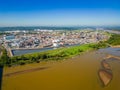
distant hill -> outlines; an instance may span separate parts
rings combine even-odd
[[[59,26],[17,26],[15,27],[0,27],[0,31],[6,31],[19,30],[30,30],[41,29],[54,30],[75,30],[88,29],[96,30],[96,28],[102,28],[106,30],[106,29],[109,30],[120,30],[120,26],[63,26],[65,27]]]

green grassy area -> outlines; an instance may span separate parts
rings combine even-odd
[[[10,62],[9,63],[10,59],[7,54],[7,52],[4,48],[0,48],[1,50],[0,62],[0,66],[8,65]]]
[[[113,45],[120,45],[120,34],[112,34],[110,38],[107,42],[108,44]]]
[[[11,60],[15,62],[11,62],[14,63],[16,62],[16,64],[18,64],[22,65],[28,63],[38,62],[42,61],[55,60],[61,60],[72,57],[76,55],[81,54],[83,52],[93,49],[92,44],[87,44],[89,45],[84,45],[71,47],[61,48],[53,50],[43,52],[31,54],[27,54],[19,56],[12,57]]]
[[[79,55],[84,52],[97,49],[100,48],[104,47],[102,46],[106,47],[107,46],[103,45],[105,43],[101,43],[96,44],[86,44],[78,46],[68,47],[61,48],[53,50],[51,50],[43,52],[36,53],[30,54],[26,54],[19,56],[8,57],[6,51],[4,51],[4,53],[2,55],[0,60],[1,64],[2,65],[9,66],[18,65],[22,65],[30,63],[35,63],[33,62],[39,63],[41,61],[56,60],[62,60],[73,57],[77,55]]]

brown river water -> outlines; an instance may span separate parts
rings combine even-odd
[[[120,67],[120,62],[118,61],[110,61],[109,63],[111,66],[113,74],[113,78],[109,85],[108,85],[105,87],[103,87],[98,75],[98,71],[101,67],[101,66],[100,62],[109,54],[113,54],[112,50],[111,51],[112,53],[110,53],[109,49],[100,49],[102,50],[88,52],[81,55],[68,60],[59,61],[53,62],[53,61],[37,63],[38,64],[32,64],[21,66],[14,67],[8,68],[4,68],[2,86],[2,90],[120,90]],[[44,68],[42,67],[46,67],[48,68],[40,69],[33,69],[36,68]],[[12,73],[11,75],[5,76],[6,74],[10,74],[8,73]],[[116,50],[119,52],[120,52],[118,49]],[[12,72],[17,72],[15,74]],[[116,53],[118,54],[117,56],[120,54]],[[115,51],[114,54],[115,56]],[[25,71],[28,70],[30,71]],[[18,72],[16,71],[20,71]]]

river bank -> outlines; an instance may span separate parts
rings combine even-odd
[[[63,48],[67,47],[65,48],[76,46],[80,46],[80,44],[74,44],[72,45],[67,45],[55,47],[51,46],[53,47],[48,47],[34,48],[23,48],[11,49],[11,51],[9,51],[13,54],[10,56],[17,56],[25,54],[35,53],[39,52],[43,52],[56,49],[62,48],[65,47]]]
[[[120,48],[120,45],[116,45],[114,46],[110,46],[113,48]]]
[[[71,59],[60,61],[50,61],[38,63],[23,65],[25,66],[9,67],[11,68],[6,67],[4,68],[3,79],[3,84],[2,89],[5,90],[12,90],[16,89],[23,90],[29,89],[30,90],[36,89],[37,90],[43,89],[42,90],[65,90],[76,90],[80,89],[85,90],[119,90],[120,88],[119,84],[117,83],[120,83],[119,75],[120,73],[118,72],[120,69],[118,68],[120,64],[120,63],[116,62],[117,61],[113,62],[110,63],[111,59],[108,66],[105,62],[104,64],[104,67],[108,69],[111,69],[114,77],[113,77],[111,81],[105,88],[101,87],[101,80],[99,79],[98,72],[101,67],[101,62],[107,57],[108,59],[109,53],[105,52],[106,49],[102,50],[101,49],[99,50],[87,52],[79,56],[75,57]],[[103,78],[104,76],[104,80],[109,81],[108,77],[111,78],[111,76],[107,74],[103,70],[101,74]],[[48,67],[50,68],[42,69],[36,69],[42,67]],[[9,76],[4,76],[7,75]],[[110,68],[109,66],[110,64]],[[87,88],[86,86],[87,84]],[[108,78],[105,78],[106,77]]]
[[[85,89],[89,89],[85,87],[87,83],[90,89],[91,88],[92,90],[92,87],[90,83],[96,82],[97,78],[97,76],[96,72],[97,68],[93,68],[95,67],[100,64],[98,63],[100,62],[94,62],[98,65],[94,65],[92,61],[91,63],[91,60],[95,61],[96,56],[93,55],[96,53],[91,52],[88,53],[88,52],[75,58],[57,62],[50,61],[46,62],[42,63],[44,62],[33,64],[29,64],[22,66],[13,67],[7,68],[9,67],[4,68],[3,81],[2,89],[5,90],[9,90],[7,89],[13,90],[19,88],[19,90],[27,90],[25,89],[34,90],[32,89],[38,90],[42,89],[43,90],[62,90],[70,90]],[[13,73],[17,71],[21,71],[35,69],[33,68],[38,68],[41,67],[50,67],[46,69],[29,72],[20,73],[15,75],[8,76],[4,76],[4,75],[9,73]],[[90,75],[89,73],[89,70],[91,70],[92,71]],[[96,77],[94,81],[93,82],[93,77]],[[91,58],[87,58],[90,57],[91,55]],[[98,57],[100,57],[99,54]],[[91,77],[92,75],[92,79]],[[89,63],[86,63],[87,62]],[[92,70],[93,69],[93,72]],[[88,75],[89,74],[89,77]]]
[[[47,49],[46,51],[42,50],[45,52],[38,52],[31,54],[23,54],[25,55],[11,57],[9,61],[10,61],[6,66],[22,65],[32,63],[44,61],[54,60],[55,61],[62,60],[74,57],[88,51],[94,50],[98,49],[95,47],[100,44],[85,44],[83,45],[75,46],[71,47],[57,48],[59,49],[51,50],[52,49],[54,48],[50,48],[50,50],[49,50]]]

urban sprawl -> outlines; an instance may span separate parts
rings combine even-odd
[[[71,31],[67,30],[44,30],[36,29],[38,30],[30,31],[22,31],[18,30],[12,31],[8,31],[4,32],[7,33],[0,36],[0,44],[4,46],[7,49],[34,49],[48,47],[60,47],[73,45],[77,45],[91,43],[97,43],[97,42],[106,40],[110,37],[107,35],[106,36],[106,31],[92,30],[75,30]]]

